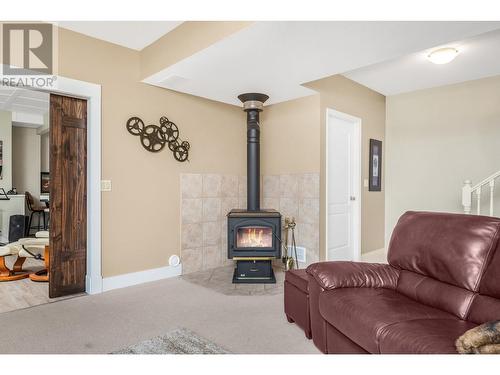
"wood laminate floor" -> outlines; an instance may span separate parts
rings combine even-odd
[[[29,279],[6,282],[0,282],[0,313],[22,309],[57,301],[68,298],[66,297],[50,299],[48,295],[48,283],[43,283],[33,282]],[[27,258],[23,268],[28,270],[37,271],[43,268],[43,262],[36,260]],[[16,258],[13,256],[8,256],[6,260],[7,265],[11,268]]]

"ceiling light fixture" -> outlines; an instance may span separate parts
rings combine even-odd
[[[450,62],[455,59],[459,52],[457,49],[450,47],[446,47],[444,48],[440,48],[433,51],[428,54],[427,59],[433,63],[436,64],[443,65],[441,64],[446,64]]]

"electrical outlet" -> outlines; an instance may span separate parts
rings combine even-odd
[[[306,249],[305,247],[297,246],[296,245],[297,257],[298,262],[302,263],[306,263]],[[288,255],[293,257],[293,259],[295,259],[295,255],[293,251],[291,246],[288,246]]]
[[[112,191],[112,184],[111,180],[101,180],[101,191],[106,192]]]

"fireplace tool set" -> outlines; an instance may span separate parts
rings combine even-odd
[[[295,218],[286,217],[284,227],[283,226],[284,232],[284,239],[282,242],[283,247],[282,262],[284,265],[286,271],[296,268],[299,268],[297,252],[295,236],[295,229],[296,225]],[[289,246],[289,237],[291,241]]]

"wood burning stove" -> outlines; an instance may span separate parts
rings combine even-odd
[[[280,213],[275,210],[266,210],[252,211],[237,209],[233,209],[228,215],[228,257],[237,261],[233,279],[233,283],[275,283],[274,273],[272,269],[272,259],[281,257],[280,245],[280,239],[281,217]]]
[[[272,267],[272,259],[281,257],[281,214],[276,210],[260,208],[260,132],[259,115],[268,96],[263,94],[251,93],[238,96],[244,105],[244,110],[247,114],[247,209],[232,209],[228,215],[228,258],[236,260],[236,266],[233,277],[233,283],[275,283],[276,281]]]

